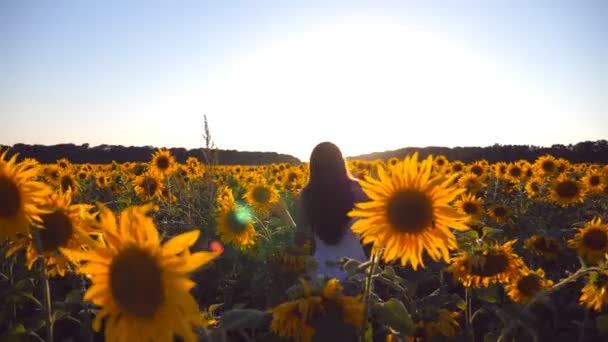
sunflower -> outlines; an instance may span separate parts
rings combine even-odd
[[[172,174],[177,168],[177,163],[171,152],[165,149],[161,149],[153,153],[151,160],[149,164],[150,169],[154,170],[159,174],[163,176],[168,176]]]
[[[9,160],[5,160],[8,151],[5,151],[0,157],[0,243],[4,241],[8,238],[13,239],[18,234],[27,235],[30,225],[41,222],[40,215],[47,212],[39,207],[46,197],[51,194],[51,190],[46,184],[33,180],[38,174],[38,168],[27,162],[16,163],[17,154],[13,155]]]
[[[60,191],[65,192],[70,191],[74,195],[78,194],[80,190],[80,187],[72,172],[64,171],[62,171],[59,180],[59,186]]]
[[[90,220],[91,226],[104,232],[106,244],[102,244],[89,240],[90,250],[79,255],[87,264],[80,268],[91,279],[92,284],[84,295],[84,300],[90,301],[101,307],[93,323],[93,329],[98,332],[105,318],[105,338],[109,341],[173,341],[174,335],[180,336],[184,341],[197,341],[192,326],[203,326],[203,321],[197,303],[188,291],[196,284],[188,278],[188,274],[217,257],[219,253],[203,252],[190,253],[189,249],[199,237],[200,230],[194,230],[174,237],[161,246],[158,233],[151,217],[145,214],[155,207],[148,205],[127,208],[121,212],[118,220],[108,208],[100,205],[99,220]]]
[[[543,186],[543,181],[540,179],[535,177],[530,179],[526,182],[525,189],[528,195],[528,199],[534,198],[538,196],[541,190],[542,184]]]
[[[553,281],[545,278],[545,271],[539,268],[535,271],[527,270],[522,271],[522,274],[516,279],[507,284],[505,288],[507,294],[515,303],[526,304],[539,293],[553,285]]]
[[[145,201],[149,201],[155,199],[161,199],[163,188],[164,190],[164,184],[161,180],[161,176],[152,170],[149,170],[144,173],[136,177],[134,181],[134,190],[137,195]]]
[[[279,201],[279,194],[275,187],[267,185],[262,182],[257,182],[256,184],[252,184],[248,187],[247,191],[243,197],[250,205],[254,207],[255,211],[263,215],[268,213],[269,209]]]
[[[498,162],[493,165],[492,166],[494,173],[497,178],[504,178],[506,175],[509,164],[501,161],[502,162]]]
[[[467,215],[466,223],[470,224],[476,222],[481,216],[483,212],[483,203],[482,199],[475,196],[471,194],[464,194],[461,199],[456,202],[455,205],[461,213]]]
[[[450,261],[449,250],[457,247],[456,239],[450,229],[465,230],[470,228],[464,223],[468,218],[449,205],[464,189],[449,186],[453,179],[440,177],[431,178],[432,155],[419,164],[417,152],[395,166],[390,178],[382,167],[378,168],[379,181],[368,176],[365,181],[360,181],[363,190],[371,200],[367,202],[356,203],[354,209],[347,215],[359,218],[352,226],[352,230],[361,236],[364,244],[373,243],[375,248],[385,248],[382,258],[387,262],[399,259],[404,267],[410,262],[413,269],[417,269],[419,264],[424,267],[422,254],[424,250],[434,260]]]
[[[587,283],[581,291],[581,295],[579,298],[579,302],[586,307],[599,312],[608,302],[608,272],[604,270],[600,272],[591,272]]]
[[[452,173],[459,173],[465,170],[465,164],[461,161],[458,160],[451,162],[450,165]]]
[[[108,188],[111,184],[111,180],[109,175],[105,172],[104,171],[100,172],[98,171],[95,178],[96,184],[99,189],[103,189]]]
[[[518,183],[524,178],[524,171],[520,165],[516,163],[510,163],[507,168],[506,174],[505,177],[509,180]]]
[[[577,253],[587,261],[593,263],[601,260],[608,251],[608,224],[602,224],[602,221],[600,217],[596,217],[587,223],[583,228],[579,228],[573,239],[567,241],[568,246],[577,250]]]
[[[43,171],[44,177],[46,180],[48,184],[55,186],[59,181],[61,174],[61,169],[56,165],[49,165],[45,167],[44,167]]]
[[[452,264],[448,267],[448,271],[452,273],[455,279],[467,287],[486,287],[494,283],[508,284],[512,280],[517,278],[520,274],[520,268],[525,266],[523,260],[516,254],[512,252],[512,247],[516,240],[512,240],[500,245],[484,246],[480,249],[472,252],[463,252],[458,256],[453,259]]]
[[[443,308],[441,308],[434,313],[435,317],[422,319],[418,321],[414,327],[414,331],[411,336],[408,337],[408,342],[421,342],[431,340],[436,336],[443,336],[443,338],[450,337],[455,337],[457,330],[460,326],[456,319],[460,314],[457,312],[453,312]]]
[[[81,167],[78,171],[76,175],[76,177],[79,181],[83,182],[89,179],[90,175],[90,171],[86,170],[85,168]]]
[[[72,194],[69,190],[64,193],[60,192],[51,194],[41,206],[50,212],[39,215],[41,219],[40,226],[42,227],[38,231],[42,247],[42,253],[45,259],[48,271],[51,276],[58,275],[64,276],[66,271],[71,270],[77,270],[78,259],[73,256],[71,251],[76,250],[80,250],[82,243],[80,236],[86,232],[83,223],[83,217],[86,217],[87,211],[93,206],[80,204],[71,205]],[[32,238],[28,236],[22,238],[13,244],[10,249],[8,255],[13,253],[22,248],[26,248],[26,264],[30,270],[38,257],[38,252]]]
[[[477,161],[472,164],[468,166],[468,172],[472,173],[473,174],[483,180],[484,179],[486,178],[488,169],[487,165],[487,161],[483,160],[479,161]]]
[[[487,213],[490,218],[497,223],[504,223],[509,217],[511,213],[511,211],[507,206],[499,204],[494,204],[496,205],[493,205],[489,208]]]
[[[538,174],[543,177],[550,177],[556,174],[558,170],[558,166],[557,165],[556,160],[553,156],[549,155],[545,155],[540,157],[535,161],[534,166]]]
[[[563,207],[583,202],[585,197],[586,191],[583,183],[569,178],[566,174],[562,174],[551,183],[551,190],[549,194],[549,199],[553,202]]]
[[[557,259],[562,249],[561,245],[559,240],[555,238],[539,235],[535,235],[525,240],[524,244],[524,248],[530,251],[535,255],[539,256],[549,261],[553,261]]]
[[[483,178],[469,172],[461,176],[458,180],[458,185],[466,189],[468,193],[475,194],[481,190],[481,189],[487,185],[483,182]]]
[[[589,170],[586,174],[582,179],[583,185],[584,183],[589,193],[599,193],[603,192],[606,186],[603,181],[602,177],[602,173],[598,170]]]
[[[257,233],[254,227],[254,216],[250,209],[237,203],[232,197],[232,192],[231,194],[221,201],[216,215],[217,231],[222,241],[227,244],[231,244],[241,250],[245,250],[254,246],[256,242]]]
[[[272,321],[270,327],[270,331],[281,337],[291,337],[299,341],[311,341],[315,333],[315,323],[323,319],[327,314],[334,313],[339,315],[342,321],[360,330],[363,319],[364,304],[359,297],[346,296],[342,294],[343,289],[337,279],[333,278],[322,282],[315,278],[312,284],[300,278],[301,285],[289,301],[281,304],[269,310],[272,314]]]

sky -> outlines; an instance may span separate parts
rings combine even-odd
[[[335,142],[347,156],[412,146],[487,146],[497,143],[547,146],[608,138],[608,1],[431,0],[423,1],[63,1],[0,0],[0,144],[56,144],[63,143],[196,148],[203,147],[203,115],[207,115],[214,143],[218,148],[286,153],[306,161],[317,142]]]

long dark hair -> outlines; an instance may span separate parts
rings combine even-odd
[[[309,180],[301,193],[301,204],[303,219],[312,229],[313,233],[326,243],[332,245],[336,245],[345,232],[350,218],[346,215],[354,206],[354,195],[352,190],[353,180],[348,173],[345,161],[340,150],[335,144],[328,142],[322,142],[315,147],[311,154],[309,165]]]

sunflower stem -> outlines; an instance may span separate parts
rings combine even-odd
[[[360,341],[363,342],[365,334],[365,328],[370,308],[370,295],[373,288],[373,277],[375,270],[376,264],[380,257],[381,250],[371,254],[369,262],[370,266],[368,270],[368,274],[366,279],[363,296],[363,301],[364,307],[362,321],[362,328],[360,337]]]
[[[602,269],[598,267],[585,267],[587,268],[582,268],[577,271],[553,286],[553,287],[547,289],[539,293],[528,302],[524,308],[524,309],[528,309],[536,302],[543,297],[549,295],[549,294],[558,290],[570,283],[576,281],[577,279],[590,272],[601,271]]]
[[[44,310],[46,315],[46,325],[45,323],[47,341],[53,341],[53,316],[51,302],[51,296],[50,289],[48,272],[46,266],[45,259],[43,251],[42,243],[38,229],[34,228],[32,231],[32,235],[37,253],[37,257],[39,264],[39,273],[43,287],[44,304],[45,304]]]
[[[466,286],[465,291],[465,326],[467,333],[470,333],[471,325],[471,319],[472,321],[471,312],[472,307],[471,302],[472,302],[471,297],[471,288]]]

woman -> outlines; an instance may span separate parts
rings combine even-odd
[[[354,208],[354,203],[367,201],[369,200],[355,179],[351,178],[347,170],[345,161],[339,148],[331,142],[324,142],[317,145],[312,152],[309,164],[309,180],[306,186],[302,189],[298,202],[298,220],[296,232],[296,243],[301,247],[306,240],[313,240],[314,256],[318,265],[317,273],[342,280],[346,279],[346,273],[334,264],[344,257],[365,261],[367,257],[359,238],[350,228],[354,220],[348,217],[347,213]]]

